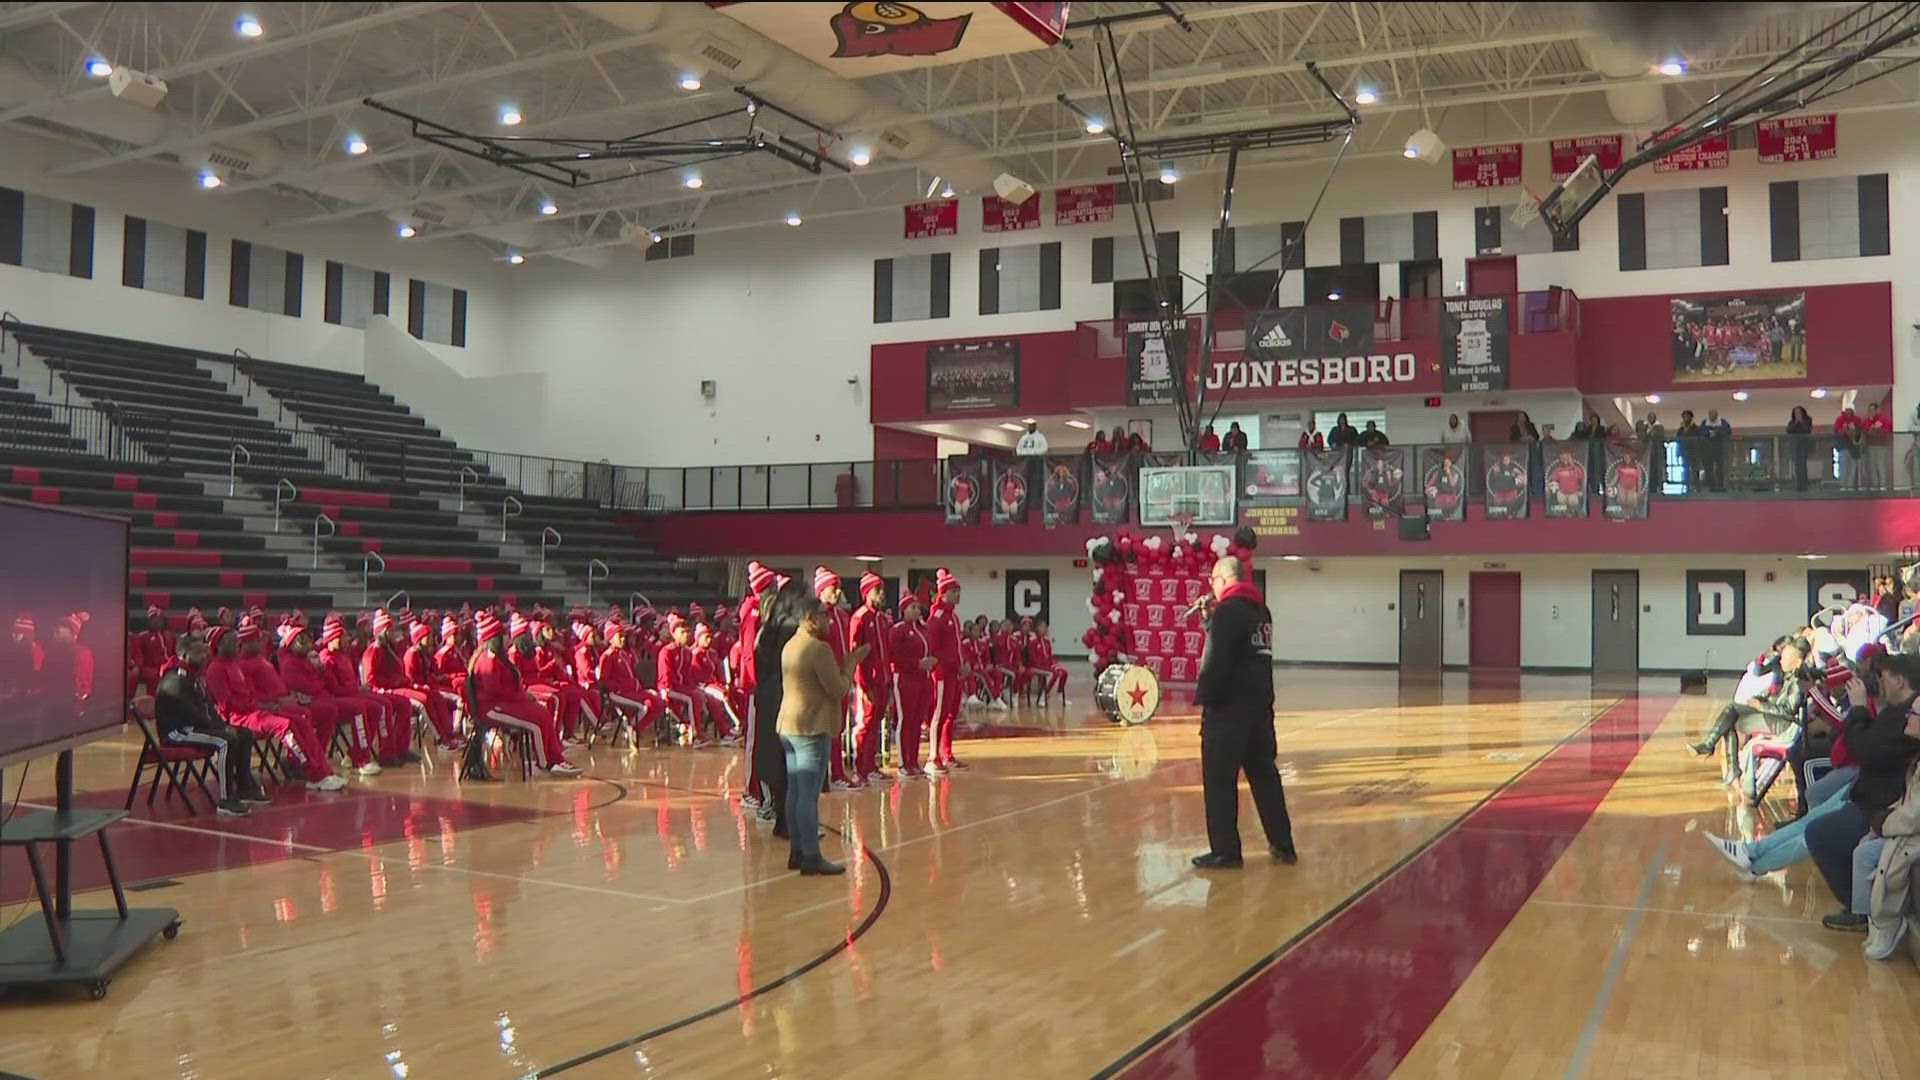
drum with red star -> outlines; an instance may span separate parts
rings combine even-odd
[[[1150,669],[1139,665],[1113,664],[1104,669],[1096,678],[1095,697],[1096,704],[1103,714],[1117,723],[1135,725],[1146,723],[1156,713],[1160,700],[1159,680]]]

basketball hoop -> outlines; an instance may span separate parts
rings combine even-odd
[[[1528,189],[1522,188],[1520,198],[1510,214],[1510,221],[1515,227],[1524,228],[1532,224],[1540,218],[1541,197],[1535,195]]]
[[[1175,543],[1183,543],[1185,535],[1189,530],[1195,516],[1192,511],[1177,511],[1168,515]]]

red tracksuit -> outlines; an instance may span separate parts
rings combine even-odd
[[[415,707],[423,708],[443,744],[449,739],[451,723],[444,700],[413,688],[407,680],[402,659],[387,642],[375,641],[362,653],[360,664],[360,679],[369,692],[402,704],[409,747],[411,743],[412,725]]]
[[[841,701],[842,728],[833,733],[830,742],[829,781],[847,782],[844,746],[846,729],[851,716],[851,689],[848,696]],[[826,636],[837,665],[844,666],[850,634],[850,620],[843,608],[836,604],[827,608],[830,621]],[[854,777],[854,782],[859,782],[864,773]]]
[[[741,603],[738,610],[739,626],[739,662],[735,667],[735,691],[745,708],[745,728],[744,753],[746,768],[745,793],[761,800],[769,799],[770,793],[758,775],[755,763],[761,738],[765,737],[755,703],[757,680],[754,655],[759,627],[759,604],[757,595],[748,595]],[[767,723],[772,723],[774,718],[768,718]]]
[[[462,651],[457,642],[448,641],[442,644],[434,654],[434,666],[438,679],[438,684],[458,695],[462,693],[467,675],[468,656]]]
[[[347,649],[322,653],[320,669],[330,696],[351,700],[360,706],[366,719],[376,759],[393,760],[404,755],[411,741],[411,704],[401,699],[371,692],[361,685],[358,670]]]
[[[692,729],[691,734],[696,741],[700,738],[699,721],[704,715],[718,730],[719,724],[714,719],[711,700],[702,693],[696,684],[692,668],[692,648],[669,641],[658,653],[656,659],[656,687],[670,703],[680,705]]]
[[[863,779],[878,772],[881,732],[892,703],[892,675],[888,620],[883,610],[863,605],[851,615],[848,631],[850,647],[867,646],[869,651],[854,670],[853,706],[855,722],[854,738],[855,774]]]
[[[404,685],[396,690],[422,703],[442,746],[457,743],[458,735],[454,725],[453,704],[447,696],[451,689],[443,687],[432,657],[424,645],[413,645],[408,647],[401,659],[400,676]]]
[[[160,670],[174,654],[176,640],[171,631],[146,630],[132,636],[129,641],[130,651],[129,657],[130,667],[137,668],[137,681],[146,687],[148,693],[152,694],[157,688]]]
[[[705,708],[719,734],[724,737],[734,734],[732,718],[728,715],[727,692],[724,673],[719,651],[712,645],[705,648],[695,645],[690,652],[690,672],[695,688],[696,701],[705,701]]]
[[[474,660],[470,680],[472,684],[471,692],[481,716],[493,723],[535,733],[533,743],[538,767],[545,769],[563,759],[563,750],[556,722],[549,709],[534,699],[525,689],[517,665],[485,648]]]
[[[1004,693],[1011,695],[1019,689],[1021,678],[1021,663],[1012,632],[997,630],[987,638],[986,646],[992,670],[997,677]],[[995,697],[1001,696],[1001,692],[996,692]]]
[[[550,642],[542,642],[536,647],[534,657],[541,683],[554,687],[560,700],[561,715],[565,731],[570,735],[576,731],[579,720],[584,717],[590,725],[599,721],[597,699],[589,695],[575,679],[564,652]]]
[[[357,697],[343,697],[332,693],[319,665],[313,656],[298,656],[290,651],[282,650],[278,658],[277,670],[282,682],[294,692],[311,698],[308,708],[319,718],[326,711],[331,711],[335,726],[346,723],[349,732],[348,747],[349,760],[355,767],[374,761],[367,705]]]
[[[945,764],[953,759],[953,733],[960,709],[960,671],[962,663],[960,648],[960,625],[952,605],[944,600],[935,601],[926,623],[926,634],[930,653],[936,660],[934,675],[934,731],[932,760],[937,764]]]
[[[641,685],[635,671],[629,650],[609,647],[601,654],[596,670],[598,684],[615,706],[636,710],[639,714],[634,724],[635,737],[658,718],[664,707],[661,697]]]
[[[919,754],[922,730],[933,720],[935,701],[933,675],[922,667],[921,660],[932,654],[925,624],[902,620],[891,628],[887,650],[899,698],[898,743],[902,770],[909,775],[920,771]]]
[[[243,656],[237,660],[258,701],[265,703],[285,700],[283,704],[267,705],[269,709],[308,727],[312,731],[313,744],[326,751],[330,746],[334,731],[340,723],[340,711],[329,706],[317,704],[303,705],[292,699],[292,690],[279,674],[275,664],[262,656]]]
[[[1058,663],[1050,640],[1035,633],[1028,635],[1031,665],[1037,679],[1041,684],[1043,696],[1057,691],[1065,698],[1068,675],[1066,669]]]
[[[547,684],[541,679],[536,646],[524,650],[516,644],[510,644],[506,651],[506,659],[514,666],[522,688],[526,694],[549,711],[558,731],[563,725],[561,709],[562,702],[558,687]]]
[[[291,717],[261,709],[246,673],[237,659],[216,656],[209,663],[203,679],[216,706],[227,722],[280,742],[289,757],[312,782],[331,774],[331,769],[326,763],[324,748],[313,745],[311,726],[296,723]]]

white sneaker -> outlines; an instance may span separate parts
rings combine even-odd
[[[831,781],[830,788],[837,791],[847,791],[854,790],[855,786],[850,781],[843,779],[836,779]]]
[[[1873,960],[1888,960],[1894,955],[1905,936],[1906,922],[1903,917],[1888,923],[1877,921],[1870,923],[1868,937],[1862,949],[1866,957]]]
[[[866,782],[870,784],[883,783],[890,781],[893,777],[885,771],[877,769],[868,773],[865,778]]]
[[[564,760],[555,763],[547,771],[549,776],[566,777],[578,777],[582,771],[578,766]]]
[[[357,774],[363,777],[370,777],[379,775],[383,771],[381,765],[377,762],[371,761],[356,768]]]
[[[761,805],[761,800],[756,796],[749,794],[744,794],[740,797],[739,804],[743,810],[758,810]]]
[[[344,780],[337,775],[329,775],[317,781],[311,781],[306,785],[309,790],[328,792],[340,791],[347,786]]]
[[[1722,838],[1710,833],[1702,832],[1703,837],[1714,849],[1735,866],[1741,874],[1751,876],[1751,859],[1745,843]]]

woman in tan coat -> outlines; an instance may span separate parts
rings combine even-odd
[[[831,625],[821,601],[808,596],[799,602],[799,628],[781,652],[782,695],[776,725],[787,765],[786,812],[790,844],[789,868],[799,870],[802,875],[832,875],[845,873],[845,866],[824,860],[819,849],[818,800],[829,755],[832,735],[840,730],[843,721],[842,704],[851,687],[853,671],[869,650],[864,645],[849,651],[844,661],[836,662],[832,648],[825,639]]]

